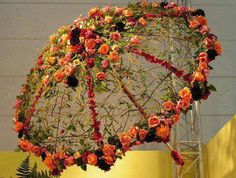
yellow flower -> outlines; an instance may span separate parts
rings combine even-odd
[[[81,157],[81,154],[79,152],[75,152],[73,156],[74,156],[75,159],[77,159]]]
[[[106,15],[104,21],[107,23],[111,23],[113,20],[111,16],[107,15],[107,17]]]
[[[47,57],[46,60],[49,64],[54,64],[56,59],[54,58],[56,57],[51,57],[51,55],[48,59]]]
[[[75,59],[73,62],[73,65],[77,66],[75,65],[80,65],[81,63],[79,59]]]
[[[63,34],[60,39],[62,44],[66,44],[68,38],[68,34]]]
[[[55,39],[56,39],[56,35],[54,34],[49,36],[49,40],[50,44],[53,44]]]

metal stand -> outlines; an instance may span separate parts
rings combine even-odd
[[[175,127],[173,130],[172,136],[172,140],[173,148],[179,151],[182,156],[183,156],[185,161],[185,165],[181,171],[178,169],[180,169],[173,161],[173,178],[183,178],[187,177],[196,178],[203,178],[205,177],[204,172],[204,160],[202,143],[201,138],[201,120],[200,115],[199,102],[195,102],[193,105],[192,111],[188,114],[182,116],[181,120],[179,122]],[[175,0],[175,3],[176,3],[180,6],[192,7],[191,6],[191,0]],[[173,85],[175,85],[175,81],[173,79]],[[173,0],[170,0],[170,2],[174,2]]]
[[[187,115],[183,115],[181,119],[174,129],[173,136],[173,144],[175,149],[177,149],[184,158],[185,162],[185,165],[180,174],[178,166],[174,163],[174,171],[173,178],[183,178],[187,177],[196,178],[204,178],[204,161],[202,144],[201,139],[201,130],[200,125],[201,127],[200,119],[199,102],[195,102],[193,105],[193,110]]]

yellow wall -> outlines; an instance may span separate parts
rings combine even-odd
[[[11,178],[9,177],[15,178],[16,176],[15,177],[17,167],[19,166],[23,159],[24,160],[27,156],[28,154],[21,152],[0,152],[0,178]],[[33,166],[34,162],[38,162],[37,163],[39,170],[44,169],[46,168],[44,164],[42,164],[42,162],[39,158],[31,156],[30,158],[31,166]]]
[[[207,178],[236,178],[236,116],[234,116],[234,118],[225,125],[208,143],[206,147],[206,154],[207,158],[205,167],[206,167],[208,173],[207,174]]]
[[[95,167],[89,166],[87,172],[82,171],[81,169],[76,166],[72,166],[65,171],[61,177],[62,178],[93,178],[97,177],[102,178],[172,178],[172,161],[169,152],[165,151],[132,151],[127,153],[123,160],[118,160],[115,165],[109,172],[105,173]],[[205,147],[205,168],[206,178],[236,178],[236,116],[224,126],[208,143]],[[0,178],[15,178],[16,169],[22,160],[26,157],[27,153],[11,152],[0,152]],[[45,169],[45,167],[42,163],[39,158],[32,158],[31,163],[37,161],[39,169]]]

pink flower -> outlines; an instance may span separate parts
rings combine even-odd
[[[18,99],[17,99],[15,103],[13,108],[16,109],[18,109],[21,105],[23,102],[22,100]]]
[[[121,36],[119,32],[112,32],[110,35],[111,42],[112,41],[119,41],[121,38]]]
[[[210,30],[207,26],[202,26],[200,30],[201,33],[204,34],[208,33]]]
[[[104,69],[105,69],[109,66],[110,62],[108,60],[105,60],[101,61],[101,68]]]
[[[66,158],[63,163],[65,166],[70,166],[74,164],[75,163],[74,156],[70,156]]]

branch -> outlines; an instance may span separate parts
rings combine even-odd
[[[116,74],[114,70],[111,70],[111,74],[112,76],[117,82],[118,83],[120,84],[123,91],[128,97],[138,110],[145,120],[146,118],[147,120],[148,116],[147,114],[142,107],[137,101],[133,94],[132,94],[128,88],[119,78]]]

